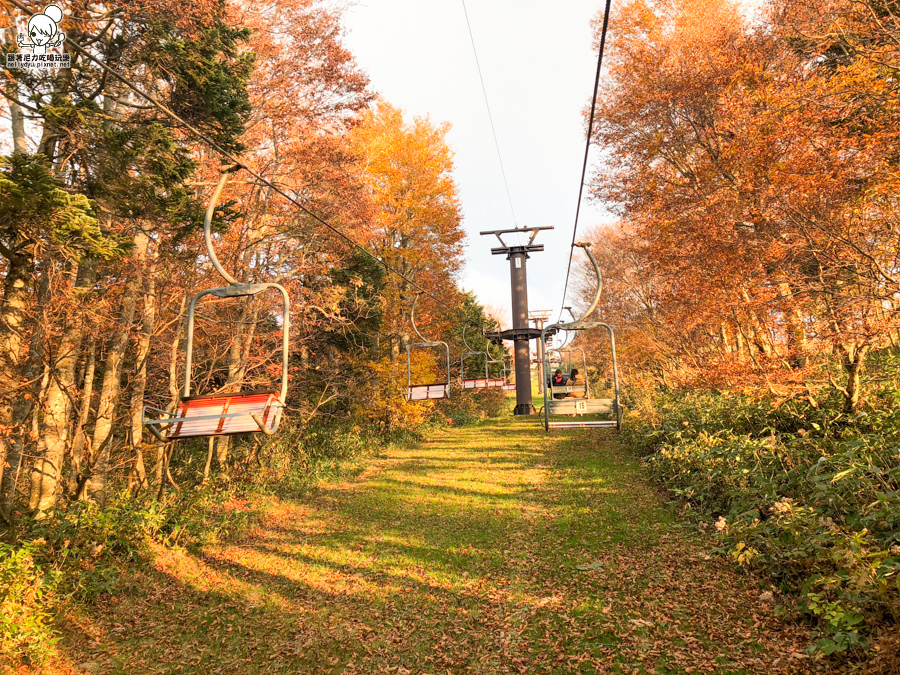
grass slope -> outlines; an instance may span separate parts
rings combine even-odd
[[[123,574],[113,598],[69,611],[60,651],[66,655],[57,671],[111,673],[481,673],[804,673],[817,665],[801,655],[809,636],[800,628],[784,627],[758,599],[760,591],[675,525],[673,514],[641,476],[641,467],[620,450],[613,436],[598,430],[546,436],[533,419],[511,419],[442,432],[418,447],[394,450],[353,481],[325,486],[303,501],[272,504],[263,523],[238,542],[205,547],[199,555],[160,549],[153,565]]]

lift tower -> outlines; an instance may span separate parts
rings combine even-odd
[[[552,230],[554,227],[546,227],[520,228],[480,232],[481,235],[495,235],[502,246],[492,249],[493,255],[506,255],[510,263],[513,326],[510,330],[486,333],[486,337],[499,344],[503,340],[513,340],[515,349],[516,395],[517,403],[514,411],[514,415],[529,415],[535,412],[532,401],[531,377],[529,343],[530,339],[540,339],[542,331],[529,327],[527,291],[526,261],[529,257],[528,253],[544,251],[544,246],[533,244],[538,232],[544,230]],[[530,233],[527,245],[510,246],[503,241],[502,234]]]

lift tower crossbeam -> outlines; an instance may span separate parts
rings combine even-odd
[[[515,349],[516,395],[517,402],[514,415],[529,415],[535,412],[532,402],[531,375],[529,345],[529,340],[541,338],[541,330],[529,327],[526,263],[530,253],[544,251],[544,246],[533,243],[539,231],[555,229],[551,226],[507,229],[480,232],[481,235],[495,235],[502,246],[491,249],[493,255],[506,255],[510,263],[513,327],[509,330],[484,334],[497,344],[503,340],[513,340]],[[528,243],[524,245],[510,246],[503,241],[502,235],[529,233]]]

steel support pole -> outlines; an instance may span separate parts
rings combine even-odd
[[[547,376],[544,370],[544,344],[542,339],[537,342],[538,350],[537,356],[538,358],[538,394],[542,395],[545,389]],[[541,319],[535,319],[535,328],[542,330],[544,326],[544,321]]]
[[[528,256],[526,252],[513,249],[509,255],[511,279],[512,311],[513,329],[529,329],[528,308],[526,263]],[[516,406],[514,410],[514,415],[527,415],[534,414],[535,410],[532,401],[532,392],[529,339],[515,339],[514,344],[516,380]]]
[[[506,255],[510,263],[513,326],[510,330],[487,334],[493,341],[512,340],[514,344],[517,404],[514,411],[514,415],[532,415],[535,411],[532,401],[531,371],[529,345],[530,340],[540,337],[540,331],[530,328],[528,310],[526,264],[528,253],[544,251],[544,247],[533,242],[540,231],[554,229],[550,227],[524,227],[504,230],[483,231],[479,234],[496,236],[501,245],[491,249],[492,255]],[[528,241],[526,245],[508,246],[501,236],[513,233],[519,235],[528,234]]]

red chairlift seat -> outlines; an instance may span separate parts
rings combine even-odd
[[[493,378],[486,379],[484,378],[480,378],[476,379],[463,380],[463,389],[476,389],[499,388],[506,389],[507,385],[505,379]],[[510,389],[515,390],[514,383]]]
[[[191,396],[182,398],[176,413],[172,414],[156,409],[151,409],[172,416],[158,420],[143,420],[153,434],[163,436],[155,427],[165,427],[165,440],[175,440],[184,438],[260,432],[269,433],[278,427],[283,408],[278,391],[265,391]]]
[[[435,383],[433,384],[411,385],[408,388],[406,397],[408,401],[416,401],[440,399],[449,397],[449,383]]]
[[[471,350],[466,340],[466,331],[469,326],[465,326],[463,330],[463,341],[468,351],[462,353],[460,359],[460,378],[462,381],[462,385],[465,390],[475,390],[488,388],[490,380],[488,369],[488,364],[489,356],[487,352],[475,350]],[[471,359],[473,357],[480,358],[484,365],[484,377],[467,377],[466,368],[466,362],[467,358]]]
[[[498,388],[504,391],[516,391],[515,383],[508,381],[506,365],[504,359],[494,359],[488,361],[486,365],[489,367],[495,364],[499,364],[502,370],[502,377],[491,377],[488,382],[488,388]]]

